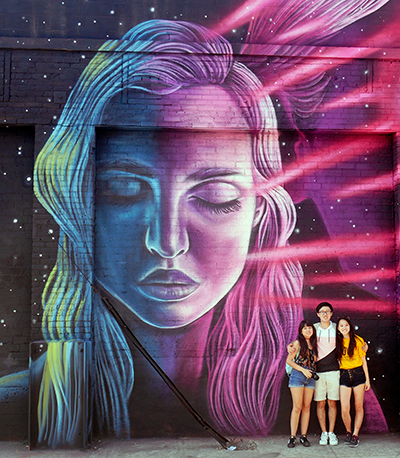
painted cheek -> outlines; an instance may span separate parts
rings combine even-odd
[[[105,271],[110,271],[111,276],[115,276],[115,270],[121,269],[130,271],[138,268],[138,260],[143,254],[143,244],[146,228],[146,221],[149,217],[148,211],[144,212],[140,205],[132,206],[128,209],[116,206],[110,207],[105,205],[99,206],[96,215],[96,268]]]
[[[190,247],[184,262],[191,264],[201,278],[206,278],[213,282],[220,280],[224,277],[228,281],[232,278],[234,282],[242,270],[245,263],[248,250],[250,231],[247,237],[243,238],[243,234],[240,238],[230,236],[226,227],[189,225],[188,229],[189,241]]]

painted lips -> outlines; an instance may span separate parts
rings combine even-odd
[[[179,270],[170,270],[158,269],[147,276],[138,283],[139,290],[145,295],[151,298],[162,301],[177,301],[185,299],[195,292],[199,286],[199,283],[198,283]]]

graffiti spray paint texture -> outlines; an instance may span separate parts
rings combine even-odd
[[[81,87],[87,88],[83,98],[78,86],[63,111],[73,124],[61,119],[53,135],[54,141],[61,142],[67,157],[63,162],[80,161],[89,164],[89,150],[94,138],[94,126],[102,122],[99,118],[107,102],[121,92],[121,66],[126,65],[130,70],[124,87],[154,93],[145,98],[150,115],[136,118],[137,103],[105,108],[104,120],[113,123],[112,112],[121,113],[131,125],[157,122],[158,131],[103,134],[104,142],[98,146],[95,246],[95,281],[122,306],[132,311],[139,320],[128,319],[138,336],[148,340],[155,331],[143,324],[167,329],[190,326],[189,336],[197,335],[199,343],[210,355],[208,385],[210,407],[216,418],[226,429],[265,432],[271,428],[278,407],[280,383],[270,390],[270,378],[283,378],[282,368],[273,364],[271,357],[278,354],[280,360],[286,351],[286,337],[294,337],[293,328],[302,314],[297,300],[301,294],[301,270],[292,260],[271,267],[267,261],[249,266],[246,260],[247,251],[284,245],[294,226],[294,209],[288,194],[280,187],[267,194],[255,191],[255,185],[266,181],[280,166],[275,114],[269,99],[256,100],[253,93],[262,86],[249,70],[233,62],[229,44],[214,33],[197,25],[155,21],[137,26],[120,46],[126,53],[123,60],[120,53],[98,54],[98,60],[110,59],[106,67],[93,60],[82,78]],[[105,427],[120,433],[128,428],[126,405],[118,406],[125,415],[110,412],[111,402],[129,397],[133,381],[133,363],[122,334],[95,295],[93,299],[95,355],[104,364],[98,364],[96,403]],[[49,210],[58,214],[60,205],[47,197],[55,194],[42,175],[61,151],[50,141],[37,160],[37,188]],[[184,328],[179,337],[157,330],[152,346],[174,347],[174,354],[163,355],[161,366],[178,373],[184,370],[179,356],[186,341]],[[215,327],[220,332],[207,343],[212,315],[206,313],[222,300],[226,301],[223,314]],[[251,416],[237,410],[234,404],[248,395],[246,402],[256,404],[261,396],[266,409]],[[56,282],[46,297],[65,307],[65,290]],[[264,374],[259,379],[260,388],[249,394],[241,387],[253,372]],[[72,131],[82,130],[80,143],[67,144],[62,140]],[[133,54],[142,41],[148,45],[147,52],[162,51],[162,55]],[[67,234],[67,238],[79,244],[90,236],[77,232]],[[240,319],[240,314],[251,314],[256,321],[252,326]],[[76,297],[77,312],[67,314],[79,321],[81,299]],[[233,390],[229,381],[232,376],[243,380]],[[64,213],[62,225],[71,225],[72,215]],[[189,60],[181,52],[189,49],[198,53]],[[120,361],[122,352],[125,360],[121,368],[109,361]],[[268,303],[256,294],[267,295],[275,294]],[[274,337],[262,330],[276,326]],[[246,334],[253,342],[243,349]],[[221,112],[210,119],[209,112],[216,109]],[[248,306],[243,294],[252,299],[252,307]],[[227,116],[232,134],[225,130]],[[107,99],[98,98],[100,92],[107,93]],[[92,138],[88,137],[88,126],[92,126]],[[232,328],[241,329],[239,338]],[[249,356],[260,355],[256,362]],[[81,295],[90,285],[84,284]],[[81,183],[73,182],[78,191]],[[109,380],[120,380],[111,386]],[[48,326],[54,324],[49,315]],[[87,178],[86,169],[80,175]],[[193,385],[198,384],[194,373]]]
[[[306,74],[299,58],[269,58],[293,42],[315,53],[310,45],[376,10],[386,2],[373,2],[361,12],[349,1],[346,14],[328,3],[315,9],[315,31],[308,28],[310,3],[289,2],[291,9],[282,8],[279,25],[271,25],[265,10],[257,11],[244,4],[256,17],[248,28],[252,38],[242,49],[245,65],[234,58],[230,43],[214,32],[199,25],[157,20],[137,25],[119,41],[108,41],[91,61],[72,92],[55,129],[36,161],[35,188],[37,197],[60,226],[58,259],[43,293],[43,335],[48,341],[92,340],[95,417],[99,431],[124,437],[131,434],[174,433],[170,412],[179,429],[182,414],[155,377],[131,351],[122,332],[102,304],[98,294],[92,292],[90,282],[96,285],[97,291],[108,296],[158,362],[219,427],[228,433],[267,434],[277,421],[287,342],[294,338],[302,313],[311,314],[317,298],[338,300],[337,290],[347,293],[339,307],[358,315],[369,300],[376,309],[395,310],[394,304],[383,302],[380,293],[357,290],[361,301],[352,303],[356,279],[342,276],[342,269],[355,273],[347,246],[362,244],[361,265],[368,271],[370,249],[375,249],[358,229],[360,200],[355,200],[352,227],[348,230],[330,210],[340,208],[337,193],[348,192],[345,170],[359,169],[362,181],[378,168],[363,167],[365,139],[344,137],[341,144],[332,134],[302,134],[297,128],[326,129],[319,107],[332,82],[329,64],[308,65]],[[371,137],[373,162],[382,155],[383,177],[392,169],[387,159],[390,138]],[[322,267],[325,273],[339,276],[335,285],[319,289],[309,276]],[[63,440],[43,409],[38,416],[54,445]],[[379,248],[389,252],[379,268],[391,271],[393,246],[387,237]],[[244,14],[230,16],[215,29],[226,32]],[[291,128],[292,149],[288,150],[277,127]],[[377,200],[389,207],[392,189],[388,185]],[[392,229],[388,210],[381,215],[389,236]],[[274,45],[264,46],[265,36],[275,29]],[[394,294],[389,279],[383,296]],[[307,277],[301,305],[303,269]],[[292,163],[283,153],[288,152],[297,159]],[[260,59],[247,59],[249,54],[261,54]],[[325,258],[333,259],[328,272]],[[301,209],[309,205],[302,221]]]

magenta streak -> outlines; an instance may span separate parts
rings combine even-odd
[[[254,261],[282,261],[294,259],[301,261],[309,261],[318,260],[336,257],[351,257],[358,254],[372,255],[373,257],[378,252],[382,254],[385,252],[389,252],[393,249],[394,235],[389,233],[385,234],[360,235],[351,234],[331,239],[321,239],[307,243],[288,246],[265,250],[261,252],[250,254],[247,260]]]

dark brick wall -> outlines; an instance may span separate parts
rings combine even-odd
[[[1,154],[0,159],[0,231],[1,235],[0,268],[0,377],[28,369],[30,332],[31,294],[32,236],[33,163],[34,129],[27,127],[2,127],[0,131]],[[6,399],[1,408],[0,433],[0,439],[16,439],[26,436],[28,423],[27,418],[28,401],[26,397],[14,399]]]
[[[0,358],[2,362],[0,372],[2,376],[22,369],[26,369],[28,361],[28,344],[30,336],[30,318],[32,240],[33,156],[34,132],[33,128],[1,128],[0,133],[1,153],[0,164],[1,179],[0,183],[1,215],[0,226],[1,236],[0,265],[1,284],[0,295],[1,309],[0,316]]]

